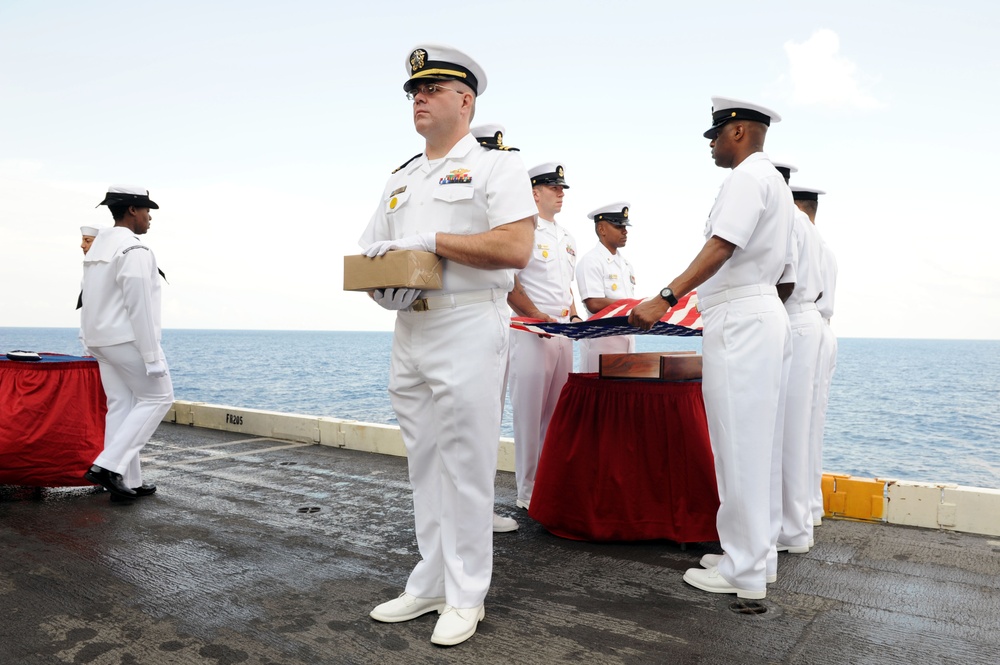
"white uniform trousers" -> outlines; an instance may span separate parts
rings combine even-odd
[[[492,516],[500,428],[502,379],[508,343],[509,310],[502,299],[453,308],[420,312],[402,311],[397,314],[392,350],[389,392],[406,448],[413,498],[416,538],[421,558],[410,575],[404,591],[420,598],[444,597],[447,604],[460,608],[481,606],[489,588],[492,571]]]
[[[126,486],[134,488],[143,485],[139,454],[173,404],[174,396],[169,371],[165,377],[155,378],[147,376],[141,354],[134,341],[121,344],[89,348],[99,365],[99,369],[107,403],[104,450],[92,463],[122,476]],[[158,356],[164,357],[161,348]]]
[[[821,519],[825,512],[823,500],[822,485],[823,466],[822,454],[826,416],[832,379],[836,366],[838,344],[835,334],[827,321],[820,319],[821,339],[812,410],[811,439],[810,453],[811,495],[810,508],[813,519]]]
[[[715,461],[720,506],[717,517],[717,527],[724,553],[718,569],[722,577],[737,587],[754,591],[765,591],[766,571],[769,558],[776,564],[776,555],[771,536],[771,468],[780,461],[781,418],[783,414],[784,386],[791,354],[790,327],[784,307],[776,295],[758,295],[721,303],[704,311],[703,364],[703,393],[710,437]]]
[[[529,503],[532,495],[538,465],[548,426],[562,390],[572,369],[573,359],[572,340],[561,337],[541,338],[533,333],[513,331],[511,337],[509,381],[513,414],[513,429],[515,445],[515,467],[518,499]]]
[[[580,340],[580,349],[581,373],[597,373],[600,369],[600,363],[599,359],[601,354],[635,353],[635,338],[632,334],[612,337],[586,339]]]
[[[811,436],[814,390],[822,333],[822,318],[816,309],[789,314],[792,339],[792,355],[787,385],[782,444],[782,463],[777,477],[772,477],[772,483],[779,482],[782,488],[782,507],[779,524],[771,526],[778,531],[777,541],[783,544],[797,546],[808,546],[813,534],[811,503],[812,499]]]

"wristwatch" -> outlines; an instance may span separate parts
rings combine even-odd
[[[667,301],[670,306],[673,307],[677,305],[678,301],[673,292],[668,286],[660,291],[659,296]]]

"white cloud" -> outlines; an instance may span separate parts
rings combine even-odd
[[[886,105],[864,90],[855,63],[841,55],[839,35],[828,29],[822,29],[815,32],[809,39],[802,43],[786,42],[784,47],[789,59],[793,102],[805,105],[817,105],[866,109],[882,108]]]

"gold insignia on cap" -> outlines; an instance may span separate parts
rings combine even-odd
[[[411,73],[415,73],[424,67],[426,63],[427,53],[424,49],[417,49],[412,52],[409,60],[411,68]]]
[[[503,136],[502,132],[498,131],[497,131],[495,137],[498,145],[502,145],[503,143]]]
[[[562,178],[564,177],[564,173],[563,166],[559,165],[556,172],[558,178]]]
[[[624,207],[622,211],[624,217],[627,218],[628,218],[629,213],[629,209],[628,207]]]
[[[737,116],[737,112],[736,111],[732,111],[731,113],[731,117],[735,117]]]

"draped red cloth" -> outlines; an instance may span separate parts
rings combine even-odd
[[[0,484],[24,485],[40,487],[80,486],[91,485],[81,477],[103,449],[106,408],[106,399],[101,382],[97,361],[93,359],[41,353],[43,360],[36,362],[12,361],[0,357]]]
[[[555,535],[576,540],[615,541],[666,539],[681,543],[717,541],[716,518],[719,500],[700,381],[683,382],[601,379],[595,374],[571,374],[562,392],[544,442],[528,514]]]

